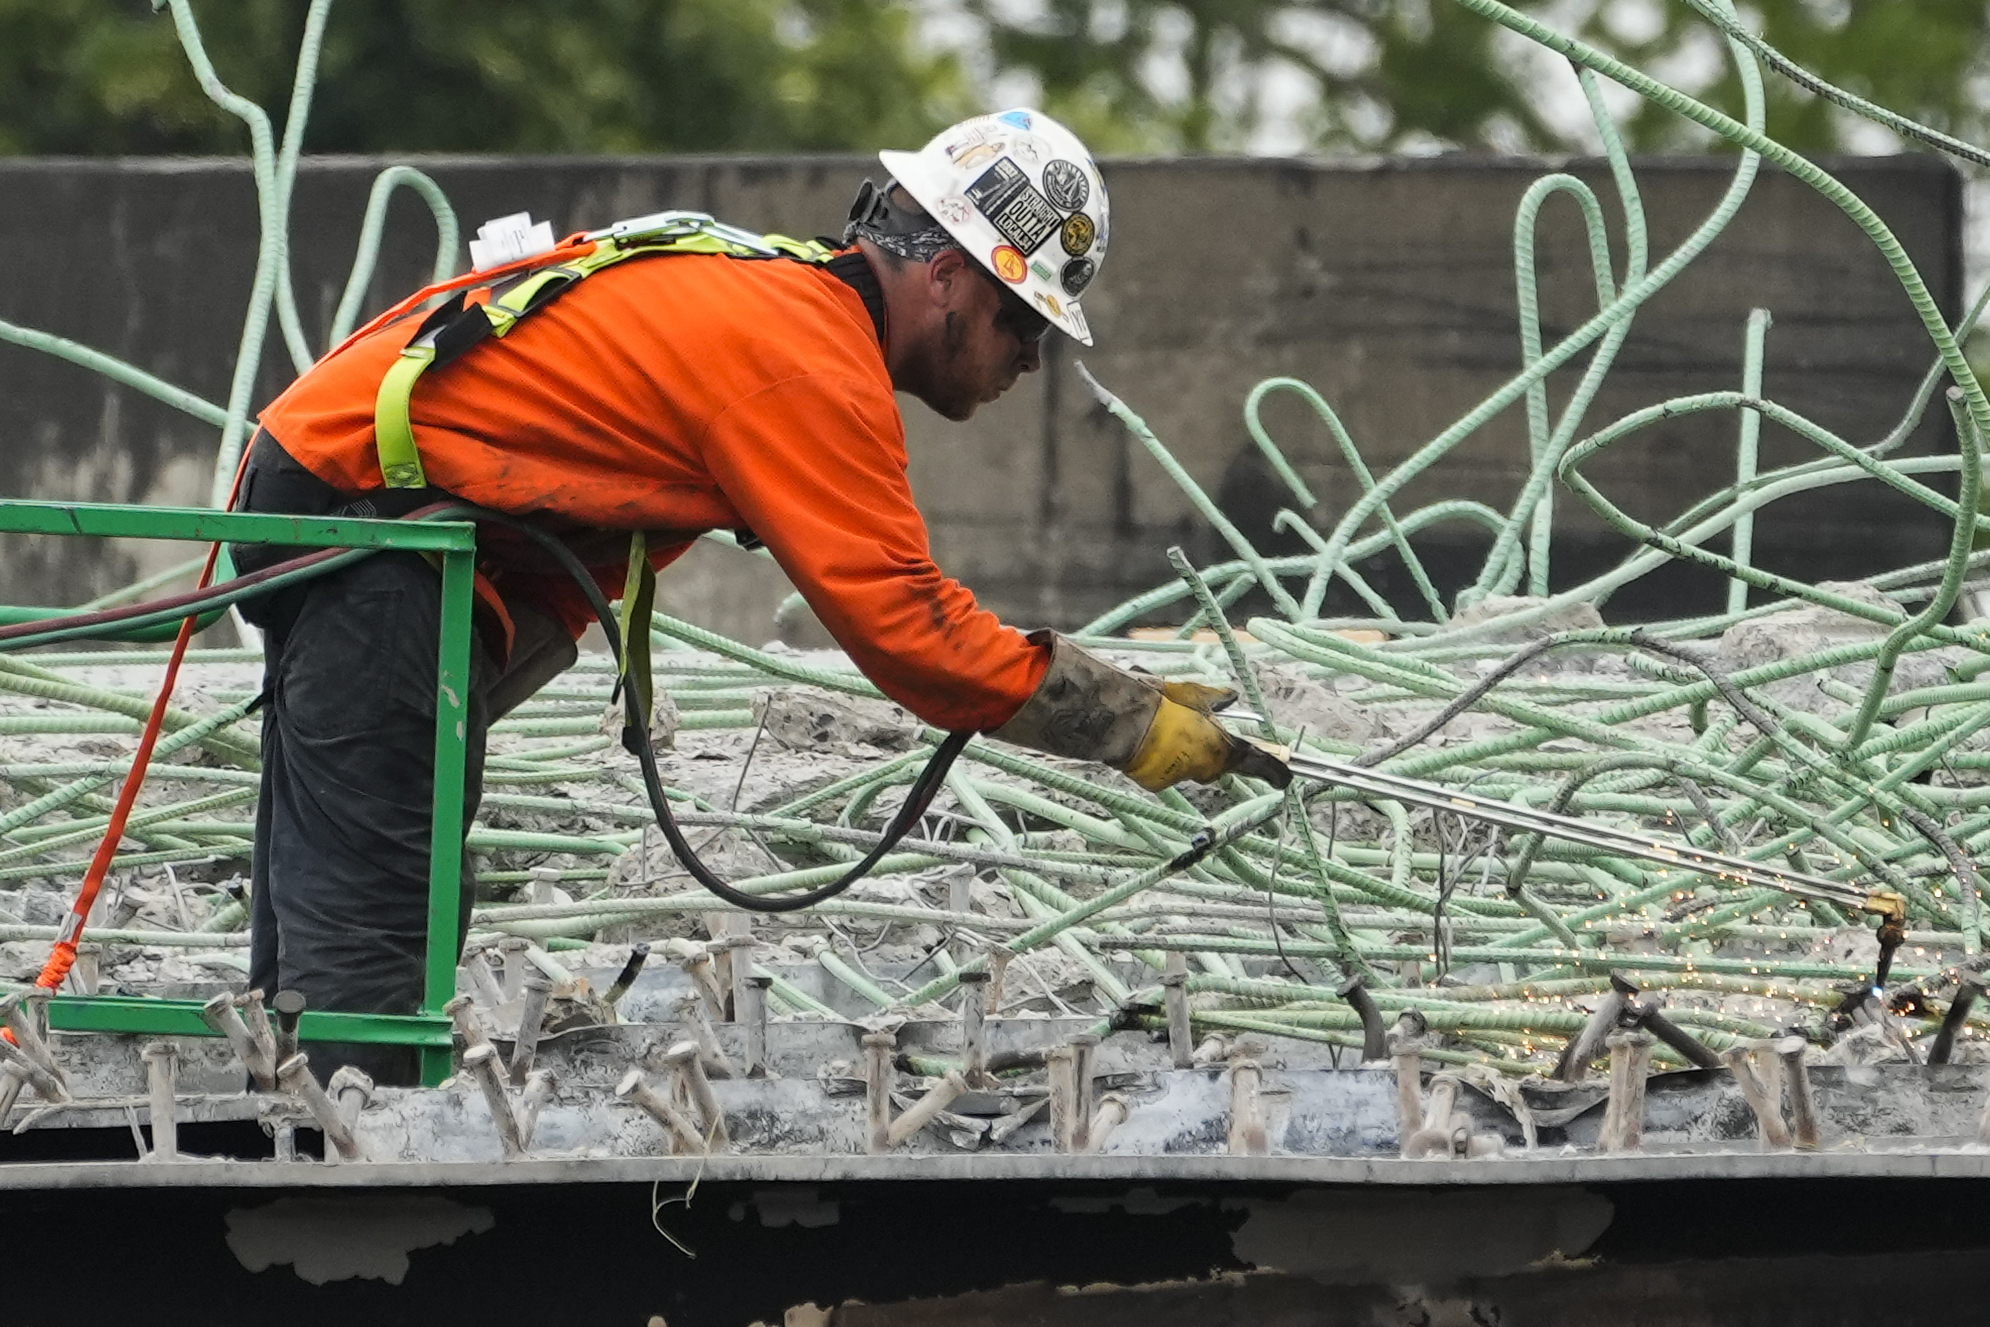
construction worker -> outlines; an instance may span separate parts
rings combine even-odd
[[[1018,109],[955,124],[916,153],[881,152],[892,179],[861,191],[840,246],[804,244],[693,224],[693,235],[552,284],[520,285],[513,322],[500,283],[483,306],[385,321],[319,362],[262,413],[238,504],[247,510],[394,516],[447,497],[530,521],[572,547],[612,596],[621,594],[631,542],[659,569],[711,529],[762,542],[850,658],[890,697],[927,722],[1118,767],[1149,789],[1241,770],[1271,777],[1283,772],[1210,718],[1210,694],[1127,674],[1045,631],[1028,635],[1003,625],[935,566],[911,490],[896,390],[963,421],[1040,366],[1040,339],[1052,325],[1090,345],[1080,299],[1106,254],[1109,220],[1105,183],[1079,139],[1044,114]],[[440,577],[419,554],[384,553],[278,594],[253,613],[266,633],[267,692],[253,890],[252,986],[301,991],[312,1008],[411,1014],[422,996]],[[583,592],[540,549],[499,527],[481,529],[465,823],[476,814],[487,726],[571,663],[590,614]],[[383,1082],[412,1082],[413,1054],[385,1047],[325,1046],[313,1058],[357,1064]],[[243,547],[245,570],[277,555]]]

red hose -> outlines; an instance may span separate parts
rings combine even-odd
[[[124,834],[125,827],[143,785],[156,744],[160,736],[181,665],[200,619],[197,613],[183,620],[167,665],[166,672],[145,727],[131,769],[122,786],[102,839],[86,872],[81,889],[57,936],[36,986],[51,991],[58,990],[75,962],[78,944]],[[194,594],[209,587],[221,549],[221,542],[211,544]],[[244,448],[224,510],[231,509],[240,491],[250,449]]]
[[[87,870],[81,889],[35,984],[51,991],[59,989],[74,963],[82,933],[122,839],[127,821],[143,784],[156,743],[160,736],[182,661],[199,621],[197,614],[183,619],[165,675],[142,735],[131,770],[122,787],[103,837]],[[203,589],[209,582],[219,555],[220,543],[211,546],[199,582]]]

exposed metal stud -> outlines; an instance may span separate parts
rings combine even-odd
[[[351,1129],[347,1127],[336,1106],[318,1082],[308,1065],[308,1054],[300,1053],[277,1067],[276,1076],[283,1090],[299,1100],[309,1112],[340,1159],[347,1161],[360,1160],[361,1153]],[[328,1152],[326,1160],[334,1160],[332,1154]]]
[[[151,1144],[148,1160],[166,1162],[178,1159],[176,1073],[177,1049],[171,1042],[147,1043],[142,1052],[147,1071]]]

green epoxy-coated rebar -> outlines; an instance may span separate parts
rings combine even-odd
[[[1893,979],[1938,989],[1986,938],[1973,854],[1990,849],[1989,633],[1945,621],[1990,561],[1977,550],[1980,447],[1990,408],[1959,352],[1990,291],[1951,329],[1891,231],[1839,181],[1764,134],[1757,57],[1838,105],[1976,162],[1989,156],[1813,79],[1742,28],[1726,0],[1691,0],[1726,42],[1743,103],[1733,118],[1494,0],[1454,2],[1568,59],[1594,120],[1621,214],[1622,249],[1614,259],[1603,201],[1573,175],[1546,175],[1520,198],[1514,227],[1518,373],[1386,473],[1373,468],[1324,394],[1293,377],[1267,378],[1243,402],[1246,430],[1295,504],[1273,522],[1309,550],[1295,557],[1261,554],[1119,395],[1085,380],[1235,555],[1199,573],[1176,551],[1176,578],[1101,614],[1078,633],[1088,646],[1134,651],[1158,675],[1237,684],[1273,730],[1259,668],[1310,677],[1353,712],[1390,716],[1390,739],[1361,744],[1358,724],[1303,740],[1390,771],[1900,891],[1912,926]],[[1358,1045],[1352,1013],[1321,981],[1358,973],[1384,1009],[1418,1006],[1451,1041],[1432,1058],[1525,1073],[1587,1017],[1577,1006],[1620,970],[1672,995],[1834,1007],[1836,985],[1871,981],[1870,959],[1839,958],[1846,915],[1826,906],[1550,840],[1474,837],[1464,822],[1330,787],[1151,795],[1090,769],[982,742],[973,743],[924,825],[878,868],[897,885],[969,869],[1006,891],[1019,915],[998,918],[852,893],[817,910],[886,927],[965,928],[1008,955],[1059,954],[1079,963],[1106,1005],[1142,1007],[1172,952],[1191,954],[1198,1007],[1201,1029]],[[1874,442],[1852,442],[1770,399],[1769,309],[1747,317],[1740,381],[1599,423],[1585,419],[1641,308],[1732,223],[1765,160],[1831,200],[1888,262],[1934,347],[1934,362],[1895,425]],[[607,928],[724,909],[702,893],[622,894],[648,812],[600,724],[612,670],[592,658],[493,728],[484,814],[467,839],[498,886],[526,883],[543,864],[600,892],[569,902],[480,907],[477,925],[574,944]],[[123,741],[149,709],[149,676],[106,684],[89,670],[156,663],[158,651],[80,650],[0,658],[0,786],[0,880],[63,880],[86,864],[47,857],[98,832],[124,762],[21,749],[28,737]],[[263,237],[226,408],[74,343],[0,323],[0,340],[93,368],[222,429],[214,493],[224,494],[247,430],[247,394],[273,313],[294,366],[311,362],[288,271],[288,211],[331,1],[310,4],[280,145],[267,114],[223,86],[202,49],[191,0],[165,0],[204,92],[247,124]],[[198,691],[170,716],[161,758],[197,745],[234,768],[159,768],[114,869],[136,875],[247,855],[249,826],[213,817],[254,792],[247,681]],[[1852,482],[1887,486],[1950,524],[1947,556],[1873,577],[1854,593],[1763,571],[1753,553],[1756,513]],[[754,835],[782,857],[748,892],[783,892],[840,874],[939,739],[813,789],[782,792],[749,813],[675,787],[687,824]],[[878,697],[859,673],[759,650],[673,618],[656,618],[657,678],[689,743],[756,728],[760,695],[782,685]],[[1740,150],[1723,195],[1682,243],[1653,264],[1637,180],[1601,91],[1606,79],[1713,132]],[[1606,449],[1662,422],[1735,413],[1735,474],[1670,518],[1632,519],[1585,470]],[[1536,655],[1510,643],[1679,559],[1727,578],[1726,612],[1645,627],[1562,633]],[[1452,497],[1407,510],[1401,495],[1511,407],[1525,415],[1525,477],[1506,509]],[[428,176],[396,166],[375,178],[331,336],[339,340],[362,316],[393,192],[413,189],[435,219],[437,279],[458,260],[455,211]],[[1553,345],[1542,336],[1537,219],[1563,198],[1579,212],[1596,311]],[[1555,588],[1549,560],[1558,481],[1637,548],[1580,584]],[[1331,514],[1266,426],[1264,405],[1296,395],[1330,436],[1355,500]],[[1716,638],[1758,629],[1795,601],[1844,617],[1840,638],[1802,655],[1717,671]],[[1462,521],[1487,532],[1490,551],[1458,603],[1484,620],[1454,622],[1417,550],[1437,525]],[[819,950],[813,962],[875,1009],[922,1007],[991,957],[930,955],[939,977],[901,994],[844,951]],[[1946,378],[1959,442],[1952,456],[1895,457]],[[128,942],[210,949],[240,945],[242,906],[219,895],[202,928]],[[1690,1004],[1672,1010],[1716,1048],[1781,1024]],[[1400,616],[1356,564],[1399,558],[1428,621]],[[1815,458],[1762,470],[1764,424],[1816,448]],[[1373,616],[1321,619],[1331,581],[1346,584]],[[769,968],[782,1008],[838,1017]],[[1112,634],[1161,613],[1177,639],[1129,642]],[[1226,615],[1252,589],[1274,606],[1239,633]],[[0,921],[0,938],[40,939],[44,930]],[[255,661],[253,651],[195,653],[213,664]],[[1464,985],[1430,987],[1433,975],[1471,965]],[[1485,601],[1525,589],[1530,598],[1492,615]]]

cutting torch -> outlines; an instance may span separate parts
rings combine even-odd
[[[1307,751],[1252,742],[1280,759],[1294,777],[1345,787],[1365,795],[1430,808],[1514,830],[1573,843],[1612,855],[1698,872],[1741,884],[1772,889],[1798,897],[1821,901],[1880,916],[1896,928],[1905,922],[1905,898],[1896,892],[1863,888],[1856,884],[1701,848],[1696,846],[1521,805]],[[1254,718],[1242,711],[1225,711],[1224,718]]]

